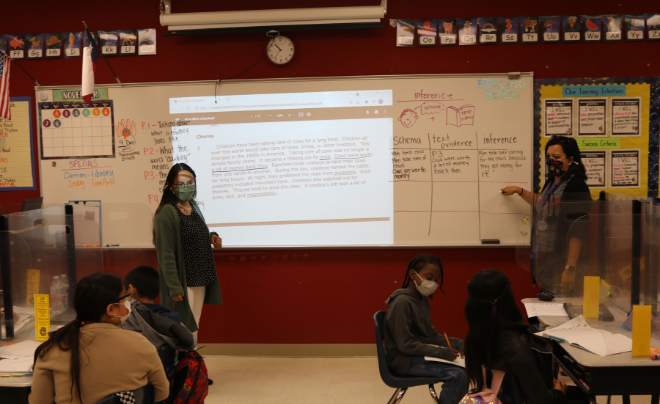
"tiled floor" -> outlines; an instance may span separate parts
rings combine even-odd
[[[205,361],[211,378],[215,383],[211,387],[205,404],[237,404],[241,403],[270,404],[340,404],[345,403],[386,404],[394,390],[386,386],[380,379],[376,358],[254,358],[206,356]],[[401,403],[432,403],[426,387],[410,388]],[[631,404],[650,404],[650,396],[634,396]],[[612,404],[622,404],[621,397],[612,397]],[[606,397],[598,397],[598,404],[606,404]],[[440,393],[441,385],[436,385],[436,392]]]

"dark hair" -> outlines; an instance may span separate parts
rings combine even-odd
[[[438,266],[440,270],[440,279],[439,288],[444,295],[445,293],[442,287],[444,280],[442,263],[440,259],[434,256],[426,254],[420,254],[410,261],[407,268],[405,277],[401,288],[407,288],[410,282],[410,278],[409,275],[411,270],[415,270],[417,272],[423,268],[427,264],[434,264]]]
[[[71,351],[70,373],[71,379],[71,396],[73,397],[73,386],[76,386],[79,399],[82,403],[80,380],[80,330],[83,325],[100,321],[107,309],[108,305],[118,302],[121,294],[124,289],[120,278],[112,274],[102,273],[95,273],[81,279],[76,286],[73,302],[77,317],[60,329],[50,333],[49,339],[36,349],[34,357],[34,366],[38,358],[44,358],[51,348],[56,346],[63,351]]]
[[[485,381],[483,380],[482,365],[489,369],[492,364],[496,347],[498,343],[501,323],[523,323],[522,315],[515,302],[508,278],[500,271],[493,269],[486,269],[475,274],[468,283],[468,298],[465,305],[465,314],[469,327],[465,342],[466,372],[470,383],[475,386],[472,392],[479,392],[485,387]]]
[[[130,271],[124,278],[124,286],[127,290],[129,285],[131,285],[136,289],[139,295],[148,299],[156,299],[160,292],[158,272],[151,266],[138,266]]]
[[[161,197],[159,205],[155,212],[154,217],[161,211],[164,206],[172,202],[175,202],[177,199],[173,192],[170,188],[173,184],[176,177],[181,171],[189,171],[193,176],[196,180],[196,175],[190,166],[184,163],[178,163],[173,165],[169,171],[163,186],[163,193]],[[155,224],[152,227],[153,244],[156,245]],[[196,195],[196,189],[192,200],[194,203],[194,198]]]
[[[575,139],[571,137],[554,135],[548,142],[546,145],[545,150],[546,156],[549,147],[555,145],[560,145],[564,153],[568,158],[572,157],[575,164],[570,165],[563,177],[568,178],[572,176],[586,180],[587,178],[586,171],[581,159],[579,147]]]

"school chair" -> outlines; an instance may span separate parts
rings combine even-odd
[[[430,393],[435,403],[440,402],[434,388],[434,384],[442,382],[439,378],[410,376],[402,376],[393,374],[388,367],[385,353],[383,333],[386,311],[379,311],[374,315],[376,339],[378,363],[380,374],[383,381],[389,387],[396,389],[394,393],[387,404],[396,404],[400,402],[405,394],[408,388],[423,385],[428,385]]]
[[[155,394],[153,385],[151,383],[147,383],[146,385],[140,388],[133,391],[135,399],[135,404],[155,404]],[[124,404],[124,403],[118,393],[116,393],[100,401],[98,404]]]
[[[166,374],[169,380],[170,379],[171,373],[174,369],[177,363],[176,357],[177,351],[168,344],[164,344],[159,347],[157,351],[163,365]]]

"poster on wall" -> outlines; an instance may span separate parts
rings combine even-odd
[[[27,55],[27,59],[42,59],[44,56],[44,47],[43,34],[29,34],[24,37],[26,37]]]
[[[418,44],[421,47],[432,46],[436,46],[437,30],[437,20],[433,19],[429,20],[417,20]]]
[[[611,132],[613,136],[641,136],[640,124],[641,99],[638,97],[628,97],[626,98],[612,98],[611,103],[612,115],[611,126],[612,124]]]
[[[636,188],[640,187],[640,149],[636,150],[612,150],[610,162],[611,180],[610,188]]]
[[[12,59],[24,59],[25,55],[25,40],[24,35],[6,35],[7,50],[9,55]]]
[[[521,22],[521,38],[523,43],[537,43],[539,40],[538,34],[540,30],[539,25],[539,16],[528,16],[526,17],[522,17]]]
[[[601,41],[602,37],[601,33],[602,29],[602,15],[582,15],[581,18],[583,23],[582,28],[583,40],[586,42],[592,42]]]
[[[459,45],[476,45],[477,41],[478,19],[474,18],[461,19],[457,19],[457,23],[459,35]]]
[[[438,26],[442,25],[442,28],[439,29],[440,35],[440,46],[450,46],[457,45],[457,35],[458,31],[456,25],[456,19],[440,19]]]
[[[555,135],[559,135],[572,136],[573,132],[573,103],[572,99],[546,99],[544,102],[544,106],[543,110],[544,114],[544,136],[549,137]]]
[[[562,16],[562,23],[564,35],[564,42],[581,42],[581,16],[577,15]]]
[[[480,34],[479,43],[482,44],[497,44],[497,18],[489,17],[478,17],[478,22]]]
[[[605,41],[622,41],[622,33],[623,19],[622,15],[605,15],[603,20],[605,25]]]
[[[138,32],[138,39],[139,43],[138,54],[141,55],[157,55],[156,34],[156,29],[139,29]],[[411,39],[414,40],[414,20],[405,20],[410,23],[411,33]]]
[[[500,17],[498,21],[499,23],[499,29],[501,36],[501,42],[504,44],[513,44],[518,43],[519,23],[519,19],[516,17]]]
[[[581,159],[586,171],[587,177],[588,177],[586,182],[589,188],[605,188],[608,181],[606,177],[607,172],[606,167],[607,152],[603,150],[589,150],[587,151],[581,151]]]
[[[547,43],[550,42],[560,42],[561,16],[541,16],[541,21],[542,41]]]
[[[60,58],[62,55],[62,41],[59,33],[48,33],[44,35],[46,49],[46,53],[45,58]]]
[[[590,98],[586,99],[578,99],[578,136],[605,136],[606,122],[607,99],[595,99]]]
[[[648,41],[660,41],[660,14],[648,14],[647,17],[646,24],[648,31]]]

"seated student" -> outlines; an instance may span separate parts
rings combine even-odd
[[[439,399],[441,404],[457,404],[468,391],[467,377],[463,368],[442,362],[425,361],[424,356],[434,357],[452,361],[460,355],[463,356],[463,342],[456,338],[449,338],[452,349],[448,345],[445,336],[438,334],[432,324],[428,297],[438,288],[438,280],[440,280],[440,291],[443,281],[442,265],[440,259],[433,256],[423,254],[416,257],[409,263],[402,287],[394,292],[387,300],[388,308],[384,330],[385,346],[388,365],[393,372],[402,375],[439,377],[444,383]]]
[[[469,326],[469,330],[465,343],[466,367],[468,378],[474,387],[470,393],[489,396],[490,390],[484,377],[486,371],[505,371],[505,377],[516,376],[520,391],[526,404],[562,404],[567,402],[589,402],[576,386],[567,386],[564,381],[554,379],[551,350],[544,339],[534,336],[523,322],[523,317],[515,302],[508,278],[501,272],[494,269],[488,269],[476,273],[471,279],[468,285],[468,299],[465,305],[465,313]],[[507,391],[499,390],[500,396],[507,395]]]
[[[29,399],[30,404],[96,403],[115,393],[135,390],[150,382],[155,388],[155,401],[165,400],[169,394],[169,384],[156,349],[141,335],[123,330],[118,327],[130,314],[127,295],[120,279],[115,275],[104,273],[95,273],[80,280],[76,287],[74,295],[74,306],[77,316],[73,321],[50,334],[50,338],[36,349],[32,387]]]
[[[159,294],[159,279],[157,271],[149,266],[139,266],[130,271],[124,279],[124,284],[132,297],[132,311],[127,320],[122,324],[122,328],[142,333],[152,344],[158,348],[166,344],[179,351],[188,351],[194,349],[196,344],[196,337],[187,330],[180,320],[178,313],[172,312],[163,306],[154,303],[156,298]]]
[[[160,292],[159,277],[158,273],[152,266],[138,266],[129,272],[124,279],[124,284],[127,290],[131,295],[132,300],[138,301],[150,310],[157,314],[167,317],[178,323],[182,323],[179,314],[170,310],[164,306],[154,303]]]

